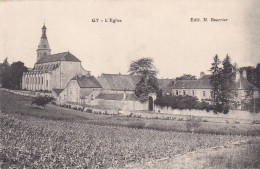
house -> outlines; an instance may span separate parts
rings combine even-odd
[[[57,102],[60,104],[62,104],[66,102],[70,102],[84,104],[88,103],[96,97],[100,92],[102,88],[102,87],[94,76],[78,75],[76,75],[76,76],[72,78],[64,89],[53,89],[52,92],[55,98],[57,98]]]
[[[201,101],[212,101],[212,96],[213,92],[212,91],[212,87],[210,83],[210,79],[211,75],[205,75],[204,72],[201,72],[200,77],[198,80],[177,80],[175,83],[172,87],[172,94],[176,96],[179,95],[187,95],[196,97]],[[248,88],[248,87],[252,87],[254,90],[254,97],[258,97],[259,95],[259,89],[249,82],[247,78],[246,72],[245,69],[241,75],[239,71],[238,70],[234,78],[235,80],[236,88],[237,92],[236,99],[239,104],[241,104],[242,100],[246,98],[246,92]]]
[[[69,52],[64,52],[55,54],[51,54],[51,50],[48,41],[46,33],[47,27],[46,29],[45,24],[42,28],[42,35],[38,46],[37,53],[37,61],[34,65],[33,69],[23,73],[22,80],[22,89],[27,90],[34,90],[32,91],[43,90],[52,91],[52,89],[64,89],[67,85],[70,80],[76,75],[80,74],[90,76],[90,72],[85,70],[81,65],[81,61]]]

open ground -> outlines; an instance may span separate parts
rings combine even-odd
[[[1,168],[15,167],[38,168],[61,168],[65,167],[72,168],[155,168],[186,168],[193,166],[196,168],[259,168],[260,164],[259,155],[260,149],[259,145],[260,125],[252,123],[215,123],[204,120],[200,127],[196,128],[193,134],[186,130],[186,123],[185,118],[158,119],[129,117],[117,115],[102,115],[69,109],[52,105],[47,105],[46,109],[35,106],[31,106],[31,98],[8,93],[4,91],[0,91],[0,123],[0,164]]]

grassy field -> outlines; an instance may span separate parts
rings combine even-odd
[[[121,168],[135,163],[142,164],[158,159],[175,157],[176,155],[189,153],[202,149],[225,145],[232,142],[239,141],[243,141],[256,138],[251,136],[245,136],[250,131],[258,136],[259,125],[250,124],[211,124],[207,122],[203,122],[202,126],[212,127],[204,133],[176,132],[179,131],[185,131],[185,121],[171,120],[147,119],[94,114],[58,107],[53,105],[49,105],[44,109],[30,105],[31,99],[0,91],[0,136],[0,168],[16,167],[35,168],[62,168],[66,167],[71,168]],[[224,126],[229,132],[234,131],[235,135],[230,135],[226,133],[222,135],[216,131]],[[207,164],[214,166],[215,162],[208,161]],[[211,132],[219,134],[208,134]],[[237,135],[240,133],[244,135]]]

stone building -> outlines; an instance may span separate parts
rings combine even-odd
[[[32,70],[23,73],[22,82],[22,89],[27,90],[34,90],[32,91],[45,90],[50,91],[53,89],[64,89],[67,85],[70,80],[75,76],[79,74],[83,75],[90,76],[90,72],[85,70],[81,65],[81,61],[69,52],[58,53],[56,54],[51,54],[51,51],[46,34],[46,29],[45,24],[42,28],[42,35],[38,46],[37,53],[37,61],[34,66]]]
[[[198,80],[179,80],[175,81],[175,83],[172,87],[172,94],[176,96],[177,95],[185,95],[196,96],[199,100],[200,101],[212,101],[212,96],[213,92],[212,91],[212,87],[210,83],[210,79],[211,75],[205,75],[204,72],[201,72],[200,77]],[[235,81],[236,89],[237,92],[235,100],[238,102],[238,105],[241,105],[242,100],[246,99],[246,93],[248,89],[248,87],[250,87],[255,90],[254,91],[254,97],[258,97],[259,95],[259,89],[252,84],[247,80],[247,75],[245,69],[241,75],[239,71],[238,70],[235,76],[233,77]],[[241,106],[237,107],[241,109]]]
[[[57,98],[58,103],[61,104],[68,102],[75,103],[85,104],[90,102],[91,100],[95,99],[96,95],[98,95],[102,88],[102,87],[94,76],[76,75],[76,76],[72,78],[64,89],[53,89],[53,94],[55,98]]]

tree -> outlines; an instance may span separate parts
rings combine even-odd
[[[176,78],[176,80],[197,80],[196,76],[188,74],[185,74],[181,76]]]
[[[233,69],[234,69],[233,65],[231,64],[231,60],[230,56],[227,55],[223,61],[222,63],[223,67],[221,71],[221,76],[220,81],[221,79],[220,90],[220,100],[225,112],[228,112],[228,110],[233,102],[236,94],[236,86],[233,76],[234,78],[234,73]]]
[[[159,84],[157,80],[156,76],[158,72],[153,64],[153,59],[151,58],[142,58],[140,59],[132,62],[128,71],[131,75],[137,75],[141,77],[141,79],[137,85],[136,86],[135,92],[136,96],[140,99],[141,102],[144,102],[148,100],[148,94],[151,93],[158,93],[159,91]]]
[[[20,86],[22,80],[23,72],[26,72],[27,71],[27,67],[25,67],[23,62],[19,61],[17,62],[15,62],[11,64],[10,71],[10,76],[11,74],[10,81],[10,86],[11,84],[10,88],[13,89],[18,89],[22,88]]]
[[[212,63],[212,67],[210,69],[211,74],[212,72],[212,76],[210,78],[210,83],[212,87],[213,95],[214,104],[216,108],[219,108],[220,102],[221,90],[220,92],[221,80],[221,74],[222,68],[220,66],[221,62],[217,54],[214,58],[214,62]],[[220,110],[215,110],[218,111],[222,111]]]
[[[8,58],[7,58],[2,62],[4,63],[0,64],[0,72],[2,87],[7,88],[11,87],[10,86],[10,77],[11,79],[10,70],[10,64],[8,62]]]

